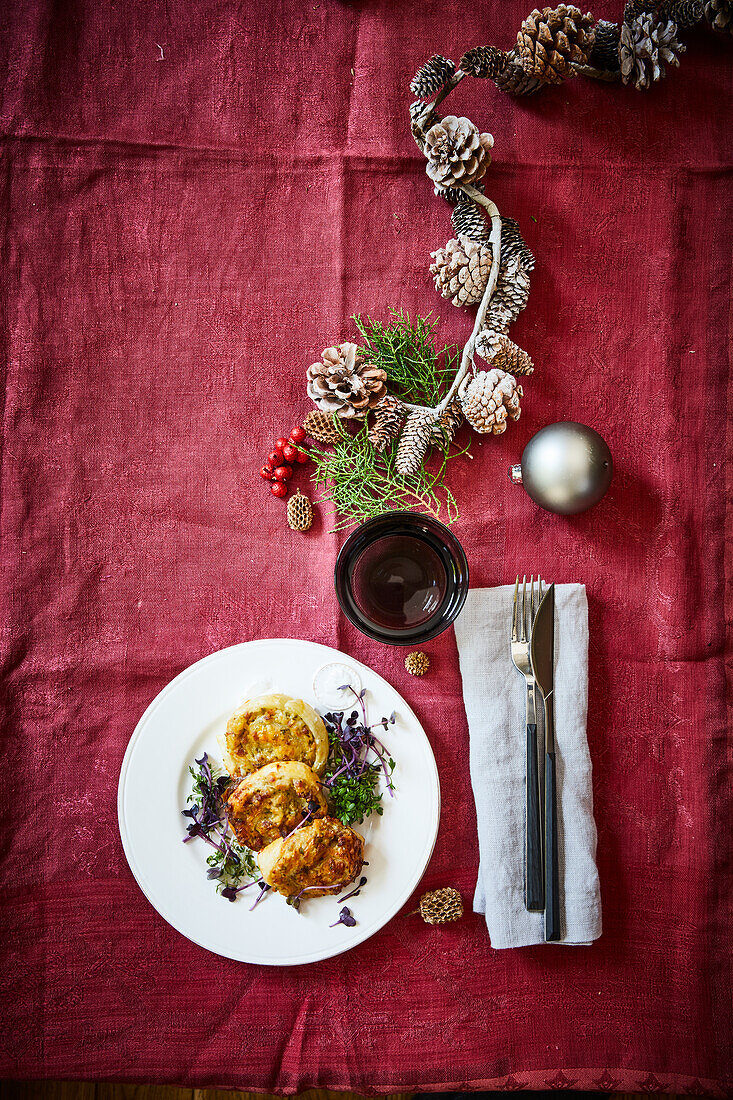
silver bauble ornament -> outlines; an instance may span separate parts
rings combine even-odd
[[[528,443],[523,452],[520,464],[510,468],[509,474],[512,481],[523,486],[533,500],[546,510],[561,514],[573,514],[584,511],[597,503],[607,491],[613,475],[613,460],[607,444],[595,430],[579,423],[567,421],[549,425],[538,432]]]

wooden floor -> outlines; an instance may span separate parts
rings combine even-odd
[[[268,1100],[266,1095],[237,1091],[192,1089],[167,1086],[133,1085],[101,1083],[57,1082],[0,1082],[0,1100]],[[354,1094],[312,1089],[302,1093],[296,1100],[361,1100]],[[650,1100],[646,1094],[620,1093],[614,1095],[620,1100]],[[392,1094],[379,1100],[409,1100],[413,1094]],[[553,1092],[552,1097],[561,1096],[563,1092]],[[563,1095],[570,1097],[579,1095],[569,1092]],[[495,1098],[505,1094],[495,1093]],[[674,1094],[671,1100],[679,1100]]]

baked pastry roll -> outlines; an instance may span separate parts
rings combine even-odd
[[[323,795],[319,778],[311,768],[300,761],[270,763],[231,785],[225,798],[231,826],[239,842],[253,851],[259,851],[267,845],[290,834],[309,813],[313,817],[327,816],[327,804]]]
[[[283,761],[299,761],[306,764],[319,775],[325,768],[329,750],[328,736],[323,721],[313,708],[302,700],[292,698],[282,694],[269,694],[248,701],[232,715],[227,725],[225,736],[225,764],[232,776],[245,776],[272,762]]]
[[[339,893],[358,876],[363,864],[364,839],[337,819],[326,817],[308,823],[287,838],[275,841],[259,852],[258,861],[263,879],[276,891],[289,898],[305,892],[307,898]]]

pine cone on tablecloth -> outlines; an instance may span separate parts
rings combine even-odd
[[[459,62],[459,67],[462,71],[479,78],[490,78],[494,79],[502,73],[507,63],[507,53],[490,45],[476,47],[466,52]]]
[[[516,49],[520,64],[528,74],[547,83],[558,84],[572,74],[571,64],[587,64],[594,40],[594,19],[590,13],[584,14],[574,5],[559,4],[557,8],[534,9],[524,21],[518,33]]]
[[[520,399],[523,395],[523,390],[514,377],[500,369],[495,368],[488,371],[480,371],[472,378],[468,375],[459,388],[459,397],[465,418],[476,431],[482,434],[502,434],[506,429],[508,419],[518,420],[521,414]]]
[[[425,674],[428,670],[430,663],[429,657],[423,651],[413,651],[406,656],[405,661],[405,668],[411,675],[419,677]]]
[[[396,472],[402,476],[410,476],[415,474],[421,466],[429,446],[432,442],[437,419],[432,412],[412,411],[408,416],[404,427],[400,435],[395,460]]]
[[[424,145],[425,135],[430,128],[438,121],[438,116],[433,106],[419,100],[417,100],[410,105],[409,110],[410,115],[411,131],[418,145],[422,151]]]
[[[528,301],[530,288],[530,276],[521,264],[519,258],[515,256],[500,265],[499,275],[495,292],[491,304],[501,304],[511,311],[513,321],[526,306]]]
[[[619,72],[620,62],[618,53],[621,29],[620,24],[603,20],[598,20],[595,26],[595,36],[593,49],[590,54],[588,64],[592,67],[605,72]]]
[[[515,48],[507,54],[507,62],[503,70],[495,79],[496,86],[505,93],[517,96],[526,96],[536,93],[544,86],[543,81],[527,73],[519,62],[519,58]]]
[[[304,428],[312,438],[322,443],[329,444],[336,443],[343,437],[336,424],[338,418],[333,415],[314,409],[307,414],[303,422]]]
[[[714,29],[733,34],[733,4],[732,0],[706,0],[704,7],[704,11],[705,17]]]
[[[364,361],[363,355],[355,343],[345,343],[324,350],[321,362],[312,363],[307,372],[307,393],[322,411],[335,414],[343,418],[363,418],[369,410],[379,403],[386,394],[386,372]]]
[[[475,242],[484,242],[488,240],[491,230],[491,220],[483,214],[482,209],[479,205],[464,196],[455,206],[451,217],[454,235],[458,238],[464,236]]]
[[[431,925],[438,925],[455,921],[463,916],[463,905],[461,895],[455,888],[445,887],[433,891],[427,892],[421,896],[418,911],[423,921]]]
[[[305,531],[309,530],[313,521],[313,509],[310,499],[306,496],[298,489],[287,505],[286,514],[288,524],[292,530]]]
[[[431,253],[434,261],[430,268],[430,273],[434,276],[435,287],[443,296],[457,306],[463,306],[477,303],[481,300],[489,278],[492,260],[492,250],[487,245],[472,241],[467,237],[463,236],[458,239],[450,239],[444,248]]]
[[[511,325],[515,319],[513,312],[505,305],[501,302],[495,301],[493,297],[484,320],[485,330],[498,333],[507,333]]]
[[[388,446],[390,442],[399,432],[405,417],[405,413],[401,401],[390,395],[386,395],[382,400],[373,410],[374,418],[368,432],[369,440],[378,452],[383,452]]]
[[[425,154],[428,159],[426,172],[436,185],[443,188],[458,184],[469,184],[484,177],[491,161],[490,151],[495,141],[490,133],[480,133],[477,127],[467,118],[448,115],[430,128],[425,137]]]
[[[658,0],[628,0],[624,7],[623,20],[624,23],[630,23],[643,14],[656,11]]]
[[[535,268],[535,259],[533,254],[526,244],[521,234],[518,224],[515,220],[502,216],[501,255],[502,262],[517,257],[525,271],[530,272]]]
[[[513,342],[507,335],[483,330],[476,339],[475,349],[493,368],[497,368],[515,376],[525,376],[534,372],[534,366],[531,358],[526,351]]]
[[[442,89],[455,73],[455,65],[451,60],[436,53],[420,68],[411,81],[410,88],[412,94],[421,99],[428,99]]]
[[[689,29],[695,26],[704,18],[704,7],[703,0],[667,0],[659,7],[658,14],[661,21],[673,21],[679,29]]]
[[[660,22],[653,13],[639,15],[632,23],[624,23],[621,30],[619,53],[622,79],[625,84],[633,83],[638,90],[645,89],[665,75],[664,62],[674,66],[679,66],[678,54],[685,51],[685,46],[677,40],[677,27],[673,21]]]
[[[448,405],[435,423],[432,434],[432,441],[439,444],[446,445],[452,441],[464,418],[460,403],[456,396]]]

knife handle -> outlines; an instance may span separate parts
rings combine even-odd
[[[545,909],[545,941],[556,941],[561,938],[560,915],[557,815],[556,765],[555,752],[546,752],[545,763],[545,884],[546,888]]]
[[[527,750],[526,769],[526,840],[525,863],[525,904],[528,911],[542,911],[544,907],[544,892],[543,869],[538,758],[537,743],[537,723],[528,723],[526,729],[526,746]]]

